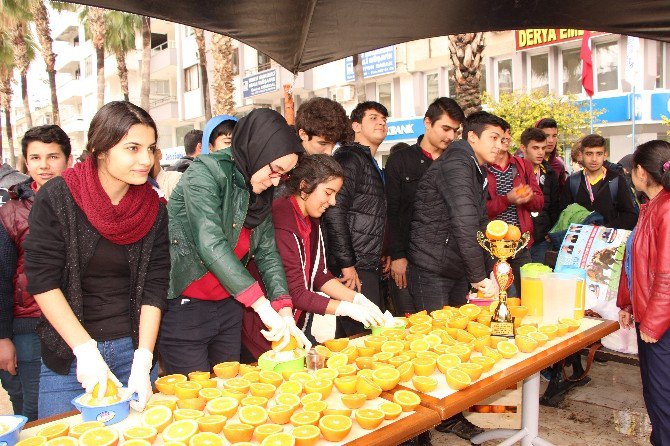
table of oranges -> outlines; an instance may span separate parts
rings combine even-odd
[[[188,375],[170,375],[159,378],[155,384],[159,393],[154,395],[143,413],[132,412],[127,419],[107,427],[97,421],[82,423],[81,414],[26,429],[22,432],[20,446],[34,445],[63,446],[110,446],[118,444],[128,446],[167,445],[214,446],[218,445],[313,446],[332,444],[371,445],[396,444],[431,428],[441,421],[435,412],[420,406],[420,399],[412,392],[398,393],[395,397],[381,393],[396,386],[397,381],[372,376],[372,370],[359,370],[354,362],[358,354],[330,354],[325,368],[313,372],[301,371],[280,373],[260,370],[256,367],[233,362],[217,364],[213,372],[193,372]],[[349,340],[338,340],[334,345],[342,345]],[[342,350],[357,352],[357,347]]]
[[[368,370],[368,375],[376,382],[387,380],[395,395],[401,394],[403,398],[410,389],[418,394],[425,406],[438,411],[443,419],[448,417],[450,396],[500,372],[513,370],[515,366],[575,336],[594,328],[604,321],[596,319],[562,319],[556,323],[542,326],[524,325],[522,311],[518,312],[515,339],[510,339],[491,335],[490,323],[491,313],[488,308],[468,304],[458,308],[446,307],[431,313],[421,312],[407,318],[408,330],[384,330],[382,335],[371,335],[351,340],[358,355],[354,362],[360,370]],[[326,356],[329,352],[323,347],[318,347]],[[350,353],[353,347],[346,347],[345,352]],[[481,397],[482,401],[496,391]]]

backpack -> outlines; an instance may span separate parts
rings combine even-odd
[[[581,174],[573,174],[568,177],[570,191],[572,196],[573,202],[576,198],[581,180]],[[616,177],[608,182],[608,186],[613,206],[616,207],[617,201],[619,181],[619,176]],[[627,188],[632,196],[633,201],[636,213],[640,214],[639,213],[639,204],[636,198],[628,184],[628,180],[625,176],[621,175],[626,182]]]

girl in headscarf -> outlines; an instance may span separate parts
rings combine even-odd
[[[198,157],[188,169],[171,195],[169,217],[171,268],[167,310],[162,321],[159,349],[167,373],[188,373],[194,371],[208,371],[219,362],[239,360],[240,354],[243,307],[252,307],[268,329],[261,331],[266,339],[285,344],[293,334],[301,345],[309,347],[309,342],[296,326],[292,316],[292,306],[281,261],[276,246],[271,215],[273,187],[296,165],[299,153],[303,152],[299,139],[280,114],[270,109],[258,109],[241,119],[234,129],[231,148]],[[268,296],[245,268],[252,257],[258,267]]]

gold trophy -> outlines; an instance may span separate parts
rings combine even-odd
[[[494,266],[493,271],[499,286],[499,302],[491,319],[491,323],[492,335],[514,338],[514,318],[510,313],[507,304],[507,289],[513,283],[514,277],[511,267],[507,261],[508,258],[512,258],[522,249],[526,247],[530,239],[530,233],[524,233],[519,240],[493,240],[486,238],[482,232],[478,230],[477,237],[478,243],[494,258],[498,259]]]

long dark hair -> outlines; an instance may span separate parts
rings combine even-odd
[[[106,104],[98,110],[91,121],[88,132],[88,140],[86,148],[93,155],[93,161],[97,165],[98,156],[109,151],[113,147],[127,134],[132,126],[138,124],[145,125],[153,129],[156,139],[158,134],[156,124],[150,115],[143,109],[127,101],[115,101]]]
[[[642,144],[637,147],[633,155],[633,167],[640,165],[649,175],[654,182],[661,185],[664,189],[670,191],[670,143],[662,140],[653,140]]]
[[[309,194],[313,192],[319,184],[326,182],[332,179],[345,177],[341,165],[329,155],[321,154],[308,155],[302,154],[297,165],[292,171],[289,178],[286,182],[286,191],[288,195],[298,195],[302,192]]]

